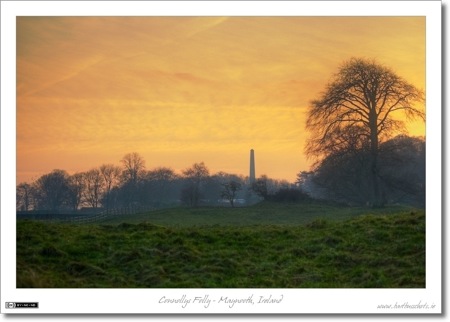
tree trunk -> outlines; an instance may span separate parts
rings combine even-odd
[[[371,156],[370,167],[372,186],[372,198],[371,202],[373,207],[382,207],[383,205],[381,196],[381,192],[379,183],[378,162],[378,134],[376,114],[372,113],[374,114],[370,121],[370,128],[371,136],[370,140],[371,144]]]

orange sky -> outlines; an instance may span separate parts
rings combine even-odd
[[[250,148],[255,149],[257,176],[265,174],[272,178],[294,180],[299,171],[309,169],[310,163],[303,154],[304,143],[309,134],[305,130],[305,118],[309,101],[317,97],[339,65],[351,57],[375,58],[421,89],[425,89],[425,17],[129,17],[17,17],[17,182],[32,181],[56,168],[71,172],[87,170],[105,163],[118,164],[123,154],[136,151],[145,158],[147,169],[168,165],[178,172],[197,162],[205,162],[212,173],[221,171],[248,175]],[[413,135],[425,135],[424,124],[416,123],[409,127]]]

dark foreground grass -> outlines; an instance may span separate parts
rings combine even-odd
[[[425,288],[425,211],[417,211],[384,215],[368,215],[337,222],[321,219],[314,220],[308,224],[295,226],[279,225],[179,227],[165,227],[148,223],[109,225],[74,225],[43,222],[21,221],[17,222],[17,287],[24,288],[267,288]]]

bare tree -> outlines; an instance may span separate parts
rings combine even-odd
[[[139,153],[133,152],[134,153],[129,153],[124,156],[121,160],[122,166],[123,164],[124,170],[123,174],[125,182],[130,182],[136,184],[142,175],[145,168],[145,162],[143,158]]]
[[[121,160],[123,167],[121,188],[121,192],[124,204],[129,206],[136,204],[140,202],[139,193],[139,189],[138,185],[141,181],[145,174],[145,162],[143,158],[139,153],[133,152],[125,155]]]
[[[20,183],[16,188],[16,210],[23,211],[27,211],[31,210],[34,205],[33,200],[33,190],[31,185],[27,183]]]
[[[418,118],[425,120],[425,114],[422,105],[424,101],[424,93],[397,75],[390,69],[371,60],[356,58],[352,58],[341,66],[318,100],[311,101],[306,127],[313,134],[306,147],[306,153],[310,156],[322,159],[339,150],[348,150],[353,147],[359,148],[366,145],[370,152],[370,174],[372,190],[371,200],[374,206],[382,206],[382,201],[379,181],[378,158],[380,142],[390,137],[395,133],[404,131],[404,122],[393,116],[399,112],[403,113],[407,120]]]
[[[98,208],[100,204],[100,201],[102,197],[103,189],[103,178],[99,169],[95,168],[84,173],[84,182],[85,186],[84,193],[84,198],[89,205],[93,208]]]
[[[252,185],[252,189],[257,195],[265,200],[267,200],[269,195],[268,184],[269,178],[266,176],[268,175],[263,175],[258,178],[255,181]]]
[[[69,184],[68,181],[69,176],[67,172],[63,170],[54,170],[50,173],[42,176],[34,183],[34,187],[36,192],[36,196],[37,208],[44,210],[58,211],[68,206],[69,202],[68,201]]]
[[[82,173],[75,173],[69,177],[69,197],[70,203],[72,206],[74,210],[76,210],[81,206],[83,199],[83,194],[85,187],[84,174]]]
[[[111,204],[111,190],[116,186],[119,181],[121,171],[120,167],[116,166],[112,164],[104,164],[100,166],[99,170],[101,175],[103,179],[104,189],[104,200],[105,206],[108,210],[109,209]]]
[[[203,162],[199,163],[195,163],[191,168],[186,169],[182,172],[184,176],[187,181],[187,186],[183,189],[182,193],[183,195],[183,199],[187,200],[191,206],[195,207],[199,204],[201,192],[201,186],[204,181],[209,177],[209,171]]]
[[[221,197],[227,199],[230,203],[231,206],[234,207],[234,203],[236,196],[237,192],[242,189],[242,184],[236,181],[232,180],[230,182],[224,183],[222,185],[223,189],[221,193]]]
[[[167,202],[169,198],[169,192],[173,184],[177,177],[176,173],[173,169],[165,167],[159,167],[152,170],[148,171],[145,177],[148,197],[149,200],[152,200],[154,205],[159,206],[165,202]]]

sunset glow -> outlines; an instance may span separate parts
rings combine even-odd
[[[248,175],[250,149],[255,149],[256,177],[265,174],[272,178],[294,181],[298,172],[309,169],[311,162],[304,154],[304,144],[309,134],[305,129],[306,114],[309,102],[318,96],[342,62],[352,57],[374,58],[420,89],[425,90],[425,17],[17,17],[17,182],[29,182],[54,169],[64,169],[70,173],[87,170],[105,163],[118,164],[123,155],[135,151],[144,157],[147,169],[164,166],[173,168],[177,173],[197,162],[204,162],[212,174],[219,171]],[[408,126],[411,135],[425,135],[425,124],[415,121]]]

